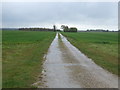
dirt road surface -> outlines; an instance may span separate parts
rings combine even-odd
[[[46,56],[46,59],[44,65],[44,78],[43,76],[44,87],[51,88],[118,88],[118,77],[105,70],[99,66],[97,65],[90,59],[82,53],[76,48],[71,44],[70,43],[65,37],[60,34],[61,38],[60,40],[58,37],[58,32],[50,47],[48,52]]]

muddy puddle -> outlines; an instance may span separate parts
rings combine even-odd
[[[46,59],[44,63],[43,81],[43,85],[44,84],[42,87],[45,88],[118,88],[118,78],[117,76],[112,74],[95,64],[92,60],[88,58],[76,48],[71,44],[70,43],[64,36],[60,34],[60,37],[58,37],[58,33],[57,33],[55,38],[52,43],[46,56]],[[41,87],[41,86],[39,86],[37,87]]]

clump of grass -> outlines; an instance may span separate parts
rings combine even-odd
[[[58,39],[61,43],[62,42],[61,37],[59,32],[58,34]]]

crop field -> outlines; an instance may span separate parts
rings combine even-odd
[[[65,32],[61,33],[66,37],[67,37],[68,40],[82,52],[87,56],[92,59],[93,59],[95,63],[106,69],[111,72],[118,75],[118,66],[119,64],[120,66],[120,62],[118,65],[118,34],[117,32],[87,32],[71,33],[63,33]]]
[[[51,43],[55,36],[55,33],[53,32],[42,32],[20,31],[3,31],[2,34],[2,41],[3,39],[2,45],[3,43],[2,50],[2,62],[3,66],[2,70],[3,74],[2,84],[3,88],[23,88],[32,87],[31,85],[36,82],[36,81],[42,70],[43,58],[44,54],[46,54],[49,47]]]

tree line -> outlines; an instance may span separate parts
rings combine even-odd
[[[53,24],[53,29],[47,28],[19,28],[19,30],[30,31],[52,31],[56,32],[57,31],[61,31],[60,29],[56,29],[58,28],[54,25]],[[64,32],[77,32],[77,28],[76,27],[72,27],[68,28],[70,27],[63,25],[61,25],[61,29],[63,29]]]
[[[76,27],[72,27],[68,28],[70,27],[63,25],[61,25],[61,29],[62,28],[64,32],[77,32],[77,28]]]
[[[44,28],[19,28],[19,30],[30,31],[54,31],[54,29]]]

